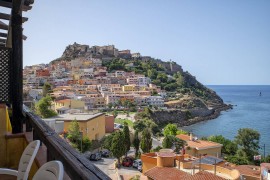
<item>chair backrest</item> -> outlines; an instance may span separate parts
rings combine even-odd
[[[33,179],[34,180],[63,180],[64,171],[63,164],[59,161],[51,161],[46,163],[42,166],[41,166],[34,176]]]
[[[29,172],[31,168],[33,162],[40,146],[40,142],[39,140],[35,140],[28,144],[23,153],[20,159],[18,170],[18,173],[17,180],[27,180],[28,178]]]

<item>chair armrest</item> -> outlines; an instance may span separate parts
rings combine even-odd
[[[4,174],[8,175],[17,176],[18,175],[18,171],[10,169],[2,168],[0,168],[0,174]]]

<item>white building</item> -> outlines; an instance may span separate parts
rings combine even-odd
[[[29,92],[29,96],[33,98],[34,99],[38,100],[41,99],[42,95],[42,89],[31,89]]]
[[[147,97],[146,101],[148,104],[149,105],[160,107],[163,107],[164,105],[164,99],[160,96],[151,96]]]
[[[116,71],[115,74],[116,77],[120,77],[125,76],[125,71]]]
[[[151,79],[148,77],[138,77],[138,85],[141,86],[147,86],[151,83]]]

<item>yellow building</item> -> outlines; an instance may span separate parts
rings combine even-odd
[[[85,103],[84,101],[72,99],[65,99],[61,100],[55,101],[54,106],[55,104],[55,111],[57,111],[57,109],[63,108],[63,107],[71,109],[84,109]]]
[[[184,152],[192,156],[198,157],[201,155],[211,155],[216,157],[220,157],[221,155],[221,149],[223,145],[215,142],[209,141],[199,140],[195,137],[193,137],[191,133],[189,137],[189,135],[179,134],[181,135],[177,135],[176,137],[187,142],[187,145]]]
[[[105,134],[105,114],[101,113],[92,114],[84,113],[76,113],[72,114],[62,114],[57,116],[56,121],[64,121],[64,130],[67,131],[68,131],[69,128],[72,121],[76,119],[79,124],[81,132],[83,133],[83,136],[87,136],[90,140],[100,140]]]
[[[135,86],[133,85],[125,85],[123,86],[122,87],[122,91],[125,91],[123,92],[128,91],[135,91]]]
[[[76,80],[80,80],[82,75],[79,73],[74,73],[73,75],[73,79]]]

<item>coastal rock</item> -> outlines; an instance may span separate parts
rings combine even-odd
[[[199,108],[195,108],[187,110],[172,109],[166,110],[158,110],[154,111],[151,113],[151,117],[155,123],[159,124],[160,125],[165,125],[169,123],[174,123],[178,125],[179,126],[185,126],[193,124],[198,122],[217,118],[220,114],[220,112],[225,110],[232,109],[232,105],[224,105],[211,109]]]

